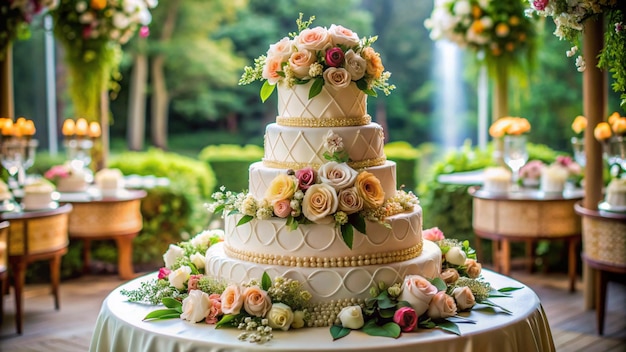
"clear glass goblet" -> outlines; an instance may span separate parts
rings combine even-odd
[[[529,158],[526,146],[526,137],[523,135],[506,135],[503,139],[503,159],[512,171],[512,175],[513,189],[518,189],[519,171],[523,165],[525,165]]]

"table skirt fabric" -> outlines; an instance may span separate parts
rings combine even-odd
[[[90,352],[117,351],[151,351],[296,351],[384,351],[388,352],[413,351],[445,352],[450,351],[475,352],[548,352],[555,351],[554,343],[546,316],[538,298],[531,289],[512,279],[483,269],[483,275],[495,288],[510,287],[525,287],[512,293],[512,297],[490,299],[496,303],[512,311],[512,315],[476,307],[470,312],[461,315],[477,322],[474,324],[458,324],[461,332],[459,336],[436,329],[405,333],[398,339],[369,336],[357,330],[342,339],[333,341],[328,328],[305,328],[286,332],[275,331],[273,340],[264,344],[255,344],[238,340],[239,330],[230,328],[216,329],[211,325],[200,323],[195,324],[178,319],[145,322],[142,318],[157,306],[128,302],[120,292],[123,289],[135,289],[143,281],[156,277],[156,272],[131,281],[114,290],[103,303],[91,342]]]

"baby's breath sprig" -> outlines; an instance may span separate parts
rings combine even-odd
[[[451,293],[455,288],[460,287],[468,287],[472,292],[474,296],[476,301],[480,303],[488,299],[490,295],[491,289],[491,285],[481,279],[474,279],[467,277],[460,277],[453,286],[449,286],[448,291]]]
[[[125,289],[121,290],[121,294],[128,297],[128,301],[133,302],[138,302],[147,303],[155,305],[161,303],[164,297],[179,298],[180,300],[187,295],[182,295],[170,285],[168,279],[154,280],[143,281],[138,289],[128,290]]]

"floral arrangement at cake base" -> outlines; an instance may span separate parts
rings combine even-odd
[[[145,317],[146,321],[178,318],[194,323],[203,323],[213,325],[217,328],[236,328],[240,330],[239,339],[262,344],[272,339],[274,330],[284,331],[308,327],[329,326],[332,339],[338,339],[347,335],[353,330],[359,330],[371,336],[399,337],[403,333],[409,333],[425,329],[437,328],[461,335],[457,324],[475,322],[460,315],[463,311],[485,309],[510,315],[508,310],[494,303],[490,298],[499,297],[510,297],[509,292],[522,288],[507,287],[497,290],[481,277],[481,265],[475,260],[475,253],[468,242],[445,238],[438,228],[424,230],[424,239],[437,243],[442,253],[442,271],[438,277],[428,278],[417,275],[407,275],[403,281],[389,285],[378,283],[370,288],[371,298],[360,304],[355,304],[348,300],[323,304],[309,304],[311,296],[298,281],[282,277],[271,278],[265,272],[262,277],[241,285],[225,283],[203,274],[204,270],[204,254],[211,245],[222,241],[223,230],[207,230],[186,241],[176,245],[172,244],[164,255],[165,266],[159,270],[157,278],[142,282],[140,287],[134,290],[121,290],[130,302],[141,302],[153,304],[162,304],[165,308],[154,310]]]

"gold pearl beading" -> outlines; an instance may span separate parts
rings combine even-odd
[[[290,169],[297,170],[302,169],[306,167],[311,167],[317,170],[321,167],[321,164],[315,163],[308,163],[292,162],[278,161],[263,159],[263,165],[267,167],[281,169]],[[386,161],[386,157],[381,157],[379,158],[362,160],[358,161],[348,161],[347,164],[352,168],[357,170],[364,168],[377,166],[384,165]]]
[[[416,245],[406,249],[372,254],[338,257],[315,257],[317,256],[306,257],[271,254],[262,254],[249,251],[235,249],[225,244],[224,249],[227,256],[236,259],[259,264],[297,267],[320,268],[351,267],[356,267],[370,265],[380,265],[394,263],[412,259],[419,256],[422,252],[423,242],[420,242]]]
[[[367,114],[360,117],[336,117],[322,118],[300,117],[285,117],[277,116],[276,121],[277,125],[292,127],[337,127],[362,126],[371,123],[371,116]]]

